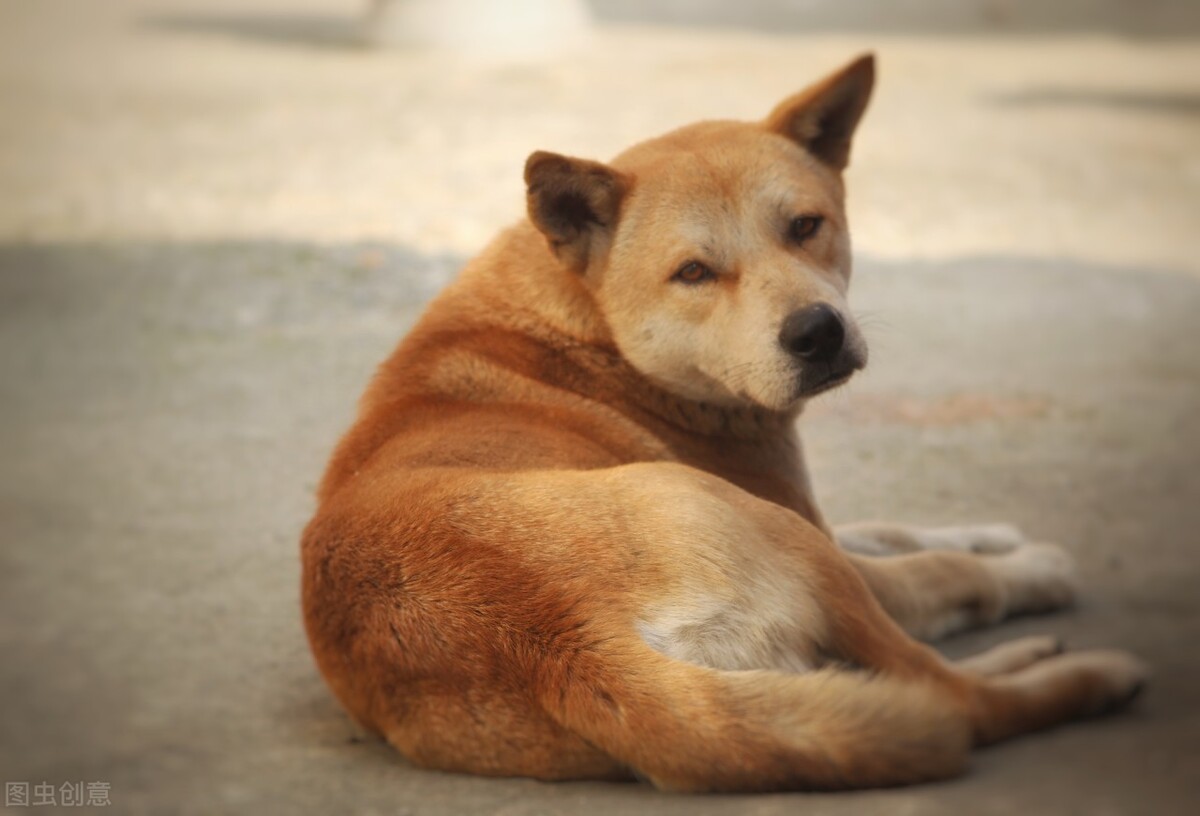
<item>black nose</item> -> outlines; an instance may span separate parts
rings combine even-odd
[[[826,303],[818,303],[793,312],[785,319],[779,337],[781,345],[790,353],[808,362],[827,362],[833,359],[843,347],[845,336],[844,324],[836,311]]]

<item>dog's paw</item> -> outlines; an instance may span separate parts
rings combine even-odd
[[[983,555],[995,555],[1008,553],[1030,542],[1015,525],[1001,523],[931,528],[920,531],[926,549],[939,549],[960,551]]]
[[[1056,544],[1026,544],[995,558],[993,564],[1005,589],[1007,614],[1045,612],[1067,607],[1073,604],[1078,591],[1078,578],[1074,560],[1068,552]]]
[[[1149,667],[1136,656],[1122,650],[1090,650],[1067,654],[1055,659],[1058,668],[1075,673],[1081,686],[1081,716],[1105,714],[1125,707],[1143,691],[1150,677]]]

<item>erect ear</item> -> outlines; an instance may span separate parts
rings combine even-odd
[[[527,209],[531,221],[546,237],[553,251],[564,263],[580,272],[585,270],[592,255],[610,235],[618,217],[621,201],[630,186],[628,178],[602,163],[540,151],[531,154],[526,163],[524,175],[527,186]]]
[[[874,55],[864,54],[837,72],[780,103],[766,119],[768,129],[791,138],[824,163],[840,171],[848,165],[852,135],[868,103],[874,83]]]

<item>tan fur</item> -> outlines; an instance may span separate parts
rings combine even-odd
[[[874,62],[864,58],[778,106],[762,123],[703,122],[636,146],[608,164],[536,152],[525,167],[530,217],[495,240],[435,302],[374,378],[320,485],[318,511],[303,535],[303,605],[309,638],[320,669],[347,710],[422,767],[557,779],[642,777],[671,790],[753,790],[867,787],[942,778],[962,771],[970,747],[1112,708],[1135,694],[1145,672],[1135,659],[1116,651],[1063,655],[1053,639],[1025,639],[953,666],[915,639],[1070,603],[1073,591],[1069,558],[1002,525],[927,531],[879,523],[832,531],[815,506],[794,421],[808,398],[845,380],[868,356],[846,301],[851,265],[841,174],[871,89]]]

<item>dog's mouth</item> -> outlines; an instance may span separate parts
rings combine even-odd
[[[808,399],[839,387],[849,381],[856,370],[852,368],[844,371],[832,372],[816,380],[802,374],[799,385],[799,397]]]
[[[797,381],[797,398],[808,399],[839,387],[849,381],[856,372],[865,366],[865,359],[858,355],[844,354],[829,364],[804,366]]]

